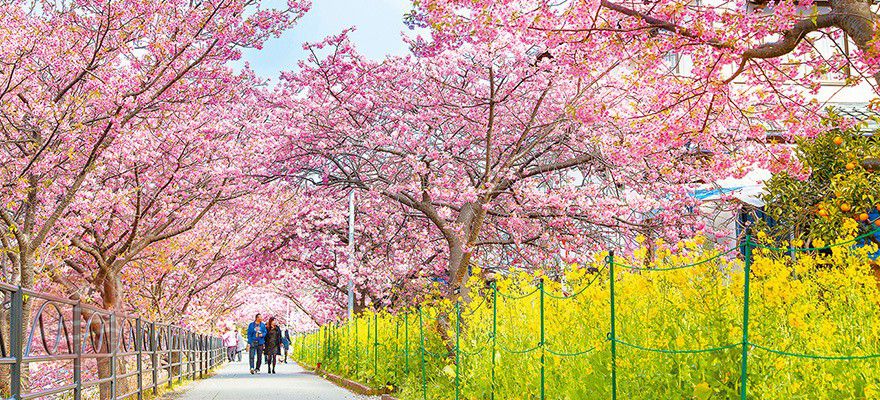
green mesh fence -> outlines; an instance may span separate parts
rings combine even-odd
[[[747,235],[743,244],[723,251],[712,257],[690,264],[661,268],[649,268],[618,263],[610,251],[603,267],[592,280],[570,295],[561,296],[546,292],[541,280],[534,289],[525,293],[505,293],[497,288],[494,282],[490,283],[491,296],[492,326],[486,330],[487,336],[472,350],[462,348],[462,304],[456,301],[451,313],[453,337],[444,338],[452,344],[450,348],[433,349],[426,345],[425,320],[434,320],[437,316],[428,319],[421,308],[405,313],[381,317],[393,319],[394,332],[382,332],[379,328],[381,318],[377,314],[369,318],[358,317],[341,324],[324,325],[315,331],[295,335],[292,346],[301,361],[312,366],[319,364],[330,365],[356,379],[380,387],[385,387],[392,380],[418,379],[422,398],[427,400],[429,379],[426,360],[433,358],[454,360],[453,395],[456,400],[462,397],[463,381],[460,369],[463,363],[475,357],[487,356],[491,359],[489,397],[495,399],[497,362],[496,351],[514,355],[526,355],[537,351],[537,384],[540,399],[554,398],[546,393],[546,357],[580,357],[596,352],[599,348],[560,349],[550,346],[545,335],[545,297],[563,301],[573,299],[580,295],[607,271],[609,282],[610,329],[605,338],[610,356],[610,375],[611,399],[618,399],[618,346],[644,352],[670,355],[711,353],[740,348],[739,376],[739,398],[745,400],[748,394],[749,354],[755,349],[786,357],[835,361],[854,361],[880,358],[880,354],[870,354],[846,356],[800,353],[782,350],[750,341],[749,330],[750,280],[753,248],[789,253],[811,251],[822,251],[853,244],[880,232],[877,230],[847,241],[820,247],[800,248],[767,246],[753,242],[751,236]],[[646,273],[656,273],[698,267],[735,252],[742,251],[744,256],[741,340],[733,343],[722,343],[701,348],[659,348],[632,342],[618,336],[616,275],[621,269]],[[502,301],[529,299],[533,296],[538,296],[539,312],[539,330],[530,345],[515,348],[498,339],[498,308]],[[394,346],[387,346],[383,340],[394,337]],[[410,369],[414,361],[419,363],[417,370]],[[348,352],[341,351],[343,343],[347,344]]]

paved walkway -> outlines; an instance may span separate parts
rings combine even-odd
[[[361,396],[355,395],[315,375],[308,373],[295,363],[277,364],[277,374],[266,374],[264,365],[260,374],[250,375],[246,359],[241,362],[230,363],[220,368],[214,377],[190,383],[180,392],[170,396],[169,399],[184,400],[278,400],[286,399],[299,400],[372,400],[379,397]]]

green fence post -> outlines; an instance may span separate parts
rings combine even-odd
[[[370,353],[372,334],[372,329],[371,320],[367,315],[366,322],[366,328],[367,332],[365,347],[365,352],[366,360],[365,373],[368,374],[369,372],[369,362],[371,359]]]
[[[614,254],[614,250],[610,251],[607,259],[608,261],[610,281],[610,330],[609,337],[611,350],[612,368],[612,399],[617,400],[617,388],[616,349],[616,337],[615,292]]]
[[[455,306],[456,318],[456,333],[455,356],[455,399],[458,400],[460,397],[460,334],[461,310],[460,301],[457,301]]]
[[[352,328],[352,320],[350,317],[346,323],[346,336],[347,352],[346,363],[348,371],[352,371],[352,351],[353,349],[351,332]]]
[[[495,366],[496,362],[495,360],[497,336],[497,289],[497,285],[495,281],[492,282],[493,298],[492,302],[493,312],[492,341],[492,351],[490,355],[491,359],[491,386],[490,399],[494,400],[495,388],[496,384],[495,379]]]
[[[741,372],[741,385],[740,396],[741,400],[746,400],[747,394],[747,379],[748,347],[749,343],[748,334],[749,310],[749,300],[750,296],[749,291],[751,259],[751,254],[752,246],[750,233],[748,231],[745,238],[744,261],[744,297],[743,314]]]
[[[419,315],[419,328],[420,342],[421,364],[421,374],[422,384],[423,400],[427,400],[427,386],[425,366],[425,350],[423,329],[422,312],[421,308],[418,309]]]
[[[540,367],[540,399],[545,400],[545,327],[544,304],[544,297],[543,278],[541,278],[538,283],[540,303],[540,340],[539,344],[541,348]]]
[[[374,379],[378,379],[379,374],[378,369],[378,314],[374,314],[374,322],[373,326],[374,328],[374,333],[373,337],[374,341],[374,347],[373,345],[374,351]]]
[[[358,332],[359,318],[354,318],[354,335],[355,343],[354,347],[355,355],[355,377],[359,379],[359,362],[360,358],[359,349],[359,334]]]
[[[408,375],[409,371],[409,352],[408,329],[408,312],[404,314],[405,320],[405,348],[405,375]]]

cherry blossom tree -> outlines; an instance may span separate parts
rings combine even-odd
[[[143,230],[130,229],[144,234],[145,242],[132,235],[89,236],[87,219],[84,226],[71,225],[71,214],[88,213],[75,206],[84,190],[107,196],[110,186],[96,190],[94,185],[111,184],[115,178],[101,173],[140,174],[138,163],[112,165],[151,133],[164,134],[161,128],[204,117],[203,108],[224,102],[227,93],[240,93],[237,87],[252,81],[233,72],[228,64],[240,57],[242,48],[254,48],[291,26],[308,8],[308,1],[289,1],[284,9],[266,9],[253,0],[192,2],[186,1],[145,2],[121,0],[98,3],[90,1],[50,2],[19,0],[0,3],[0,24],[5,32],[0,48],[0,174],[0,218],[3,222],[2,248],[7,282],[33,288],[38,265],[51,265],[49,254],[61,250],[71,240],[89,254],[118,238],[116,259],[125,259],[128,251],[185,228],[198,217],[183,223],[155,220]],[[143,179],[126,182],[125,194],[142,191]],[[98,197],[95,205],[107,205],[108,197]],[[29,317],[30,300],[25,301],[25,320]],[[125,229],[123,222],[102,225]],[[115,259],[103,264],[106,275]],[[201,192],[191,202],[205,199]],[[107,209],[111,215],[121,209]],[[140,227],[140,221],[126,227]]]
[[[252,156],[260,151],[250,138],[245,122],[234,111],[237,103],[250,104],[238,95],[200,112],[192,112],[181,115],[185,120],[176,121],[172,118],[163,118],[133,135],[119,138],[115,146],[107,150],[101,163],[80,191],[79,200],[72,204],[65,218],[68,226],[77,227],[69,231],[71,256],[63,259],[68,268],[87,281],[105,309],[118,309],[122,303],[120,298],[123,269],[150,247],[193,230],[204,218],[222,218],[232,225],[235,220],[227,213],[212,213],[215,207],[251,193],[257,180],[248,177],[257,157]]]
[[[152,321],[179,325],[210,332],[220,327],[219,322],[226,318],[239,304],[233,300],[246,285],[236,270],[236,263],[242,238],[233,230],[207,233],[204,227],[200,227],[196,231],[171,239],[159,246],[155,246],[143,257],[133,263],[134,268],[127,269],[122,282],[127,294],[124,298],[127,310],[137,310],[140,315]]]
[[[431,260],[439,255],[426,241],[417,247],[413,241],[412,229],[421,229],[425,226],[404,213],[404,209],[377,202],[369,198],[359,200],[356,213],[355,264],[349,265],[347,205],[345,199],[323,198],[327,194],[322,190],[303,191],[286,202],[279,220],[284,222],[264,235],[256,252],[248,256],[247,274],[289,300],[314,321],[324,322],[340,318],[347,307],[349,281],[354,285],[354,311],[358,313],[368,308],[394,308],[411,304],[411,299],[424,292],[431,276],[427,272]],[[322,198],[328,201],[316,201]]]
[[[615,60],[623,64],[635,91],[653,93],[656,97],[642,105],[643,113],[632,116],[653,120],[674,109],[690,109],[693,115],[681,121],[698,127],[714,123],[713,115],[733,114],[779,128],[783,140],[790,140],[792,136],[815,136],[825,102],[839,92],[841,101],[852,101],[848,88],[874,86],[880,75],[875,27],[879,16],[869,3],[847,0],[814,2],[720,1],[683,3],[671,1],[632,2],[609,0],[566,2],[540,1],[481,1],[429,0],[420,2],[409,18],[412,23],[431,27],[432,41],[419,41],[416,45],[428,52],[469,42],[481,42],[505,35],[514,35],[538,47],[580,76],[591,76],[597,62]],[[822,85],[829,81],[839,81],[832,88]]]
[[[230,74],[226,63],[239,57],[242,47],[258,47],[267,38],[287,27],[307,8],[307,3],[291,2],[287,10],[263,10],[253,1],[152,3],[117,1],[100,4],[85,1],[60,4],[38,4],[27,1],[10,1],[2,4],[2,24],[11,35],[0,46],[3,88],[0,94],[2,101],[2,188],[3,207],[0,214],[9,234],[3,237],[4,252],[13,266],[9,281],[32,287],[34,259],[49,236],[60,230],[57,224],[82,187],[101,161],[101,157],[117,138],[138,129],[151,117],[154,124],[161,123],[160,116],[184,112],[188,101],[206,100],[228,88]],[[52,32],[52,40],[44,40],[46,32]]]
[[[389,58],[376,63],[365,59],[352,49],[344,34],[310,47],[312,55],[297,72],[283,75],[284,86],[276,94],[279,124],[291,126],[282,162],[276,163],[277,175],[311,185],[339,203],[341,194],[354,189],[372,208],[361,208],[367,223],[383,226],[384,213],[374,211],[393,206],[413,221],[407,232],[412,249],[427,243],[439,252],[424,259],[443,281],[446,296],[457,296],[474,262],[486,267],[548,267],[557,255],[572,261],[587,252],[631,241],[638,233],[677,237],[704,230],[687,190],[692,184],[709,181],[751,164],[756,154],[743,145],[764,133],[742,128],[745,122],[731,114],[712,115],[695,127],[688,110],[671,110],[658,115],[659,125],[634,117],[659,94],[655,91],[634,92],[620,61],[610,57],[594,62],[590,75],[574,74],[566,63],[513,35],[501,35],[491,40],[469,42],[413,57]],[[694,107],[713,109],[720,107],[711,96],[692,100]]]

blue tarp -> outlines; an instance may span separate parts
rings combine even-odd
[[[854,247],[861,247],[870,245],[873,243],[880,243],[880,230],[877,226],[870,222],[868,222],[870,225],[869,229],[875,230],[874,235],[866,238],[857,243]],[[869,217],[869,221],[875,221],[880,219],[880,211],[873,209],[868,212]],[[873,260],[880,259],[880,249],[869,256]]]
[[[725,195],[735,192],[744,188],[744,186],[739,186],[735,187],[731,187],[715,189],[697,189],[690,195],[694,198],[700,200],[705,200],[709,198],[715,197],[719,197]]]

